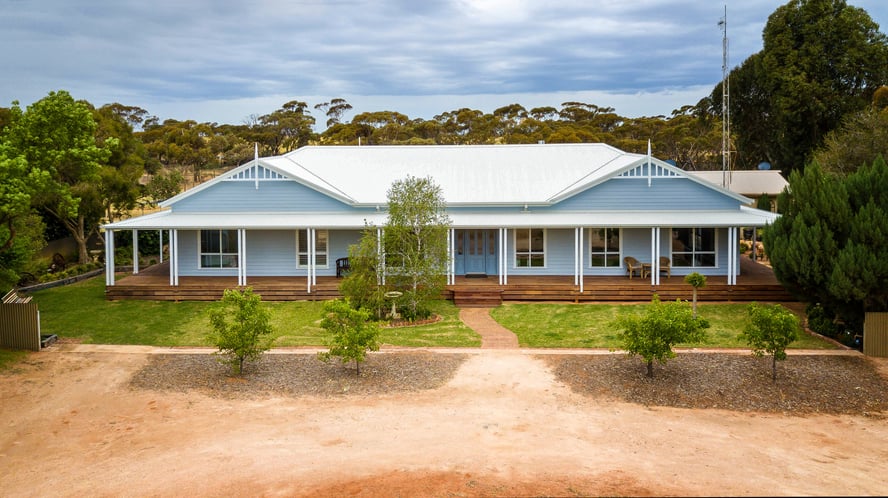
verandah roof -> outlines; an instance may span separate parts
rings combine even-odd
[[[739,210],[709,211],[616,211],[548,212],[520,211],[505,213],[449,213],[453,228],[570,228],[582,226],[635,227],[718,227],[728,226],[759,227],[773,222],[778,215],[768,212],[740,206]],[[387,218],[386,212],[345,214],[333,213],[176,213],[169,210],[105,225],[106,229],[120,230],[127,229],[199,229],[203,228],[290,229],[296,228],[359,229],[368,224],[383,226]]]

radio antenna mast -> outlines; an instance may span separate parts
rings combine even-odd
[[[722,86],[723,93],[722,98],[722,166],[723,172],[722,187],[727,188],[731,181],[730,132],[729,83],[728,73],[729,69],[728,54],[727,19],[727,8],[725,4],[725,14],[718,24],[721,28],[723,32],[723,50],[722,73],[723,73]]]

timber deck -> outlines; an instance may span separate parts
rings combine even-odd
[[[508,285],[499,285],[497,275],[492,275],[485,278],[457,276],[455,284],[447,286],[443,296],[462,307],[494,307],[506,301],[627,302],[647,302],[656,293],[661,300],[690,299],[691,287],[683,281],[683,276],[661,277],[660,286],[652,286],[649,279],[621,277],[584,277],[584,289],[581,293],[572,276],[508,276]],[[119,274],[115,285],[106,288],[106,300],[213,301],[221,298],[225,289],[238,287],[236,277],[180,277],[178,286],[169,286],[169,268],[167,262],[146,268],[136,275]],[[698,291],[698,301],[748,302],[752,301],[775,302],[791,302],[797,300],[779,284],[768,266],[741,257],[741,273],[737,278],[737,285],[728,286],[726,277],[708,277],[706,286]],[[340,296],[338,289],[341,278],[318,276],[316,285],[308,292],[305,277],[247,277],[248,285],[266,301],[329,300]]]

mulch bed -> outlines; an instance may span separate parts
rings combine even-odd
[[[770,358],[756,358],[749,355],[709,353],[681,353],[665,365],[655,363],[653,378],[647,378],[645,364],[637,357],[622,355],[538,355],[539,359],[547,363],[559,381],[578,393],[589,397],[655,406],[783,413],[797,415],[820,413],[865,415],[879,417],[888,409],[888,383],[865,357],[820,355],[792,356],[778,364],[778,380],[771,380]],[[325,364],[312,354],[266,354],[259,362],[248,364],[243,377],[230,377],[228,365],[220,363],[217,356],[203,354],[174,354],[153,356],[147,365],[134,375],[131,384],[133,388],[185,392],[197,391],[212,396],[226,398],[252,398],[272,396],[314,396],[383,395],[435,389],[443,386],[452,378],[469,354],[448,354],[410,351],[370,354],[362,365],[360,375],[356,375],[353,362],[343,366],[337,359]]]
[[[220,362],[220,356],[204,354],[176,354],[155,356],[131,379],[131,386],[136,388],[186,392],[196,390],[211,396],[230,398],[252,398],[272,395],[297,397],[307,395],[331,397],[346,395],[374,395],[435,389],[442,386],[452,378],[458,368],[468,356],[463,354],[435,354],[427,352],[401,352],[380,354],[370,353],[362,364],[358,375],[353,361],[343,365],[337,358],[325,363],[312,354],[284,354],[264,355],[260,361],[246,364],[243,377],[231,377],[230,366]]]
[[[651,406],[747,411],[778,412],[793,414],[849,414],[881,416],[880,412],[888,410],[888,383],[864,356],[832,356],[828,355],[790,356],[786,361],[778,362],[776,383],[771,377],[771,357],[756,358],[750,355],[707,353],[680,353],[664,365],[654,362],[654,378],[646,377],[646,364],[640,358],[623,355],[605,355],[594,357],[579,355],[540,357],[548,362],[559,381],[570,386],[573,391],[590,396]]]

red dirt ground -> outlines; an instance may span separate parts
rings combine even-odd
[[[542,361],[516,351],[482,351],[472,355],[448,384],[438,390],[375,397],[219,399],[195,393],[169,393],[131,389],[128,379],[146,363],[152,348],[86,349],[62,345],[34,355],[0,378],[0,496],[359,496],[678,495],[882,495],[888,493],[883,466],[888,459],[888,423],[883,416],[804,416],[646,407],[587,398],[558,383]]]

